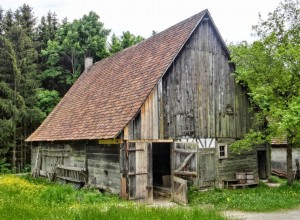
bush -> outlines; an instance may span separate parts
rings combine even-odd
[[[275,176],[270,176],[268,180],[270,183],[282,183],[283,179],[282,181],[279,177]]]

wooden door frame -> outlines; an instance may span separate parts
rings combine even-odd
[[[257,169],[258,175],[258,177],[261,178],[260,175],[260,170],[261,170],[260,168],[259,153],[263,153],[264,159],[263,157],[265,164],[264,162],[265,166],[264,164],[265,179],[266,178],[268,177],[267,166],[267,150],[257,150],[257,163],[258,171]]]
[[[148,204],[153,204],[153,188],[152,155],[152,142],[137,142],[129,141],[131,142],[124,141],[123,152],[123,156],[126,158],[125,161],[127,168],[123,174],[121,178],[121,194],[124,199],[125,195],[128,199],[141,200]],[[133,180],[129,180],[135,176],[135,180],[136,182],[139,175],[147,175],[147,181],[148,182],[144,183],[145,187],[144,190],[147,190],[146,198],[141,198],[136,196],[137,185],[134,186],[130,185],[131,181]],[[135,156],[132,162],[134,162],[133,167],[130,167],[130,159],[131,161],[130,155],[134,153],[139,152],[146,151],[144,157],[147,157],[147,165],[142,168],[139,166],[143,164],[141,160],[139,162]],[[146,169],[146,173],[135,170],[140,168]],[[135,187],[133,192],[131,187]],[[137,149],[137,144],[140,145]],[[132,197],[131,193],[135,194]]]

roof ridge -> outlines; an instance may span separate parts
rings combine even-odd
[[[208,9],[206,9],[199,12],[187,18],[182,20],[175,24],[167,28],[156,34],[149,37],[138,43],[124,49],[115,53],[110,56],[100,60],[94,63],[94,65],[99,62],[103,60],[109,59],[110,58],[118,54],[126,52],[126,51],[139,46],[139,45],[144,43],[150,40],[155,37],[159,37],[157,36],[163,34],[166,32],[183,23],[184,23],[189,20],[196,16],[198,16],[205,12],[209,12]],[[200,23],[200,18],[199,21]]]

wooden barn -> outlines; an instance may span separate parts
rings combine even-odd
[[[222,186],[226,180],[235,178],[236,173],[245,169],[253,171],[255,181],[268,176],[270,163],[268,150],[264,146],[254,147],[252,151],[237,155],[230,152],[230,144],[237,139],[242,138],[251,127],[252,117],[248,110],[249,104],[248,98],[242,87],[236,83],[232,75],[234,66],[229,62],[229,52],[208,10],[205,10],[161,32],[138,44],[101,61],[95,63],[86,71],[81,76],[42,124],[26,141],[32,142],[32,172],[36,175],[51,176],[68,181],[84,183],[113,193],[117,193],[126,198],[152,203],[155,192],[162,188],[170,189],[173,200],[186,202],[187,184],[201,187]]]

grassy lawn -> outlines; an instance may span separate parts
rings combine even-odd
[[[190,189],[189,194],[190,207],[177,207],[167,208],[151,207],[127,201],[121,200],[116,196],[101,193],[97,191],[84,189],[78,190],[69,185],[61,185],[47,182],[45,179],[33,179],[29,177],[19,177],[11,175],[2,175],[0,178],[0,220],[10,219],[77,219],[135,219],[190,219],[213,220],[224,220],[225,218],[218,214],[218,211],[225,210],[237,210],[263,212],[294,208],[300,206],[300,182],[298,181],[292,186],[288,186],[283,184],[279,187],[271,188],[263,184],[255,188],[241,189],[237,190],[217,189],[206,191],[199,191],[196,189]]]
[[[234,190],[226,189],[215,189],[211,191],[200,192],[196,189],[191,189],[189,192],[189,200],[192,207],[205,205],[210,206],[218,210],[235,210],[248,211],[263,212],[267,212],[284,209],[288,209],[295,208],[300,206],[300,182],[296,181],[292,186],[290,186],[283,184],[279,187],[272,188],[267,186],[262,182],[259,187],[243,189]]]
[[[11,175],[2,175],[0,178],[0,220],[29,219],[71,219],[78,220],[83,219],[87,220],[92,219],[145,219],[149,220],[160,219],[191,219],[214,220],[224,220],[225,218],[219,215],[218,212],[211,209],[204,210],[197,207],[156,208],[121,200],[115,196],[102,194],[96,191],[86,190],[77,190],[68,185],[61,185],[49,183],[43,179],[32,179],[29,177],[18,177]]]

